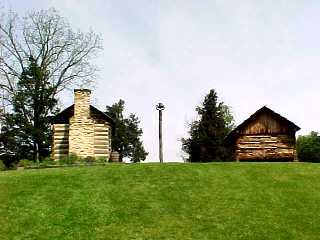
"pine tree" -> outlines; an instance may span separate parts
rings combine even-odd
[[[224,145],[224,140],[229,131],[233,128],[233,119],[229,107],[222,102],[218,102],[218,96],[213,88],[205,98],[201,106],[197,106],[196,110],[199,116],[199,120],[193,121],[190,125],[190,131],[189,129],[190,138],[182,138],[182,150],[188,154],[188,161],[193,162],[229,161],[231,160],[231,151]]]

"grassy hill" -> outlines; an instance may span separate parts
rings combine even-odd
[[[319,239],[320,233],[320,164],[278,163],[226,163],[224,164],[163,164],[111,165],[106,166],[0,172],[0,239],[247,239]]]

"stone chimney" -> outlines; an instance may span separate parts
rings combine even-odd
[[[87,89],[74,89],[74,117],[70,118],[69,125],[69,153],[73,153],[79,156],[83,157],[94,156],[94,123],[90,116],[90,99],[91,91]]]
[[[74,116],[76,120],[84,119],[88,119],[90,116],[90,102],[91,90],[87,89],[75,89],[74,92]]]

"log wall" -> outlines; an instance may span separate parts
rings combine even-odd
[[[52,151],[53,155],[53,159],[58,160],[62,158],[67,156],[69,152],[69,124],[54,124],[53,127],[54,134],[53,135],[53,147]]]
[[[110,157],[111,149],[111,128],[109,124],[107,123],[95,123],[94,126],[94,156],[97,157],[104,157],[108,158]]]
[[[68,124],[53,124],[54,131],[53,138],[53,147],[52,151],[53,159],[58,160],[65,157],[70,153],[74,153],[82,157],[92,156],[95,157],[104,157],[108,159],[111,153],[111,145],[112,129],[109,123],[101,121],[96,121],[96,123],[88,124],[87,125],[81,124],[76,124],[71,121],[71,126]],[[69,145],[71,140],[71,146]]]
[[[235,153],[237,161],[246,160],[244,161],[253,160],[263,160],[267,161],[274,160],[285,160],[290,161],[294,160],[295,156],[294,138],[289,135],[241,135],[236,141],[236,146]]]

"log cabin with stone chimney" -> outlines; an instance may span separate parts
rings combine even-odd
[[[238,161],[292,161],[296,160],[295,141],[296,143],[295,132],[301,129],[292,122],[265,106],[257,111],[241,124],[232,131],[229,134],[226,139],[229,144],[232,144],[234,151],[235,159]]]
[[[90,104],[90,99],[91,91],[87,89],[74,89],[74,104],[64,110],[54,117],[52,121],[53,127],[53,135],[52,154],[54,160],[58,160],[67,156],[72,153],[80,157],[102,157],[108,159],[110,158],[111,150],[111,139],[114,122],[110,117]]]

